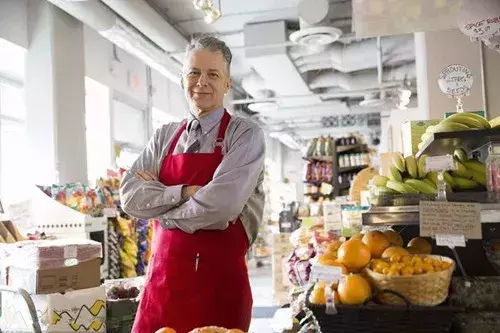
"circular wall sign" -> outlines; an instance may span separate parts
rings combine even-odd
[[[470,94],[473,82],[473,77],[471,72],[469,68],[465,66],[461,65],[451,65],[442,70],[439,76],[438,80],[438,84],[442,92],[452,97],[462,97]]]

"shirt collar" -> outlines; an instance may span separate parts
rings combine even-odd
[[[203,133],[209,132],[214,127],[220,122],[224,113],[225,109],[221,107],[214,112],[206,116],[199,118],[195,116],[191,113],[190,114],[188,118],[188,131],[193,120],[196,119],[198,120],[201,126]]]

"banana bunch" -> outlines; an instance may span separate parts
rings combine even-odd
[[[425,168],[425,163],[428,155],[423,155],[418,159],[411,155],[404,158],[400,153],[393,158],[393,163],[387,176],[377,175],[372,178],[371,182],[375,187],[379,195],[388,194],[422,194],[433,195],[437,193],[438,176],[437,172],[426,173]],[[456,163],[457,169],[451,172],[444,172],[444,179],[447,185],[449,191],[480,190],[486,186],[486,168],[484,164],[474,159],[468,159],[466,152],[460,148],[455,150],[454,155],[454,159]]]
[[[492,129],[500,129],[500,116],[498,117],[497,117],[489,121],[490,125]]]
[[[435,126],[429,126],[426,131],[421,137],[421,142],[418,146],[419,149],[422,149],[424,143],[430,139],[434,133],[447,132],[489,129],[494,126],[490,123],[495,121],[495,119],[489,122],[483,117],[474,113],[462,112],[464,113],[456,113],[447,118],[443,120]],[[494,123],[500,126],[500,118]]]

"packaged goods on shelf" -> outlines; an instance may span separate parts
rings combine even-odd
[[[99,287],[66,292],[65,294],[56,293],[44,295],[32,295],[33,300],[41,327],[42,332],[81,332],[106,333],[106,295],[104,286]],[[32,319],[23,298],[18,295],[11,297],[1,297],[2,316],[0,316],[0,330],[7,332],[28,332],[32,331]]]
[[[117,217],[117,228],[121,237],[120,238],[120,248],[119,250],[121,262],[121,277],[128,278],[137,277],[136,266],[138,262],[137,258],[138,250],[136,233],[134,224],[133,220],[121,217]]]

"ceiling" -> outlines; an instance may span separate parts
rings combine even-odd
[[[291,44],[289,34],[300,29],[299,18],[305,10],[299,8],[300,0],[214,0],[214,6],[221,11],[222,17],[211,25],[204,22],[202,13],[194,8],[190,0],[145,0],[176,29],[187,38],[200,33],[213,33],[228,44],[233,53],[232,76],[236,85],[235,90],[236,105],[261,121],[270,131],[287,133],[298,139],[343,130],[328,127],[331,122],[325,122],[325,117],[353,114],[377,114],[392,107],[401,101],[400,94],[403,83],[415,95],[415,77],[413,39],[412,35],[382,38],[380,59],[382,72],[378,71],[377,39],[356,39],[352,30],[352,0],[329,0],[328,16],[318,25],[339,28],[342,33],[340,40],[318,50]],[[273,107],[257,114],[249,111],[248,104],[252,102],[271,102]],[[276,40],[283,46],[253,49],[248,45],[269,44],[276,45]],[[284,25],[287,35],[281,40],[271,39],[270,35],[277,36]],[[376,130],[365,125],[367,135]],[[365,97],[369,100],[365,106],[358,106]],[[265,87],[266,94],[258,90]],[[375,102],[368,99],[368,94]],[[381,96],[381,86],[384,90]],[[380,85],[379,74],[382,81]]]

